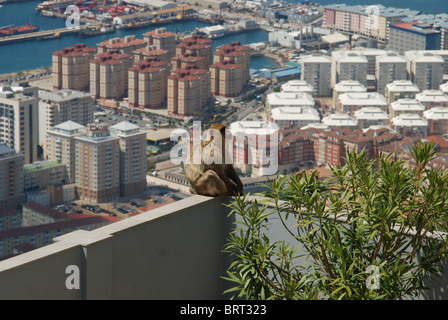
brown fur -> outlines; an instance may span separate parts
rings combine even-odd
[[[194,194],[217,197],[218,196],[229,196],[241,194],[243,193],[243,185],[232,164],[226,164],[225,159],[225,152],[222,153],[223,164],[205,164],[201,159],[201,164],[185,164],[185,170],[186,176],[190,183],[190,191]],[[214,124],[209,128],[220,131],[222,138],[222,148],[225,149],[225,130],[226,126],[222,124]],[[201,153],[206,145],[213,144],[217,144],[212,137],[209,141],[201,141],[200,151]],[[193,162],[193,147],[190,154],[190,161]]]

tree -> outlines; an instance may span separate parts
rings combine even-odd
[[[269,190],[263,193],[261,200],[249,199],[247,195],[236,198],[228,205],[240,226],[233,231],[229,237],[225,249],[234,260],[224,278],[236,285],[226,292],[234,292],[234,298],[261,299],[399,299],[416,297],[426,289],[423,280],[429,277],[436,278],[437,274],[443,271],[440,263],[447,255],[448,240],[443,232],[439,232],[448,212],[448,172],[428,168],[428,163],[437,156],[433,143],[420,143],[411,148],[411,161],[392,154],[388,156],[381,154],[376,158],[368,159],[365,151],[348,153],[345,165],[331,166],[333,177],[326,179],[319,178],[317,171],[309,173],[305,171],[278,178],[268,184]],[[281,241],[272,242],[266,234],[271,218],[278,218],[296,243]],[[307,264],[298,264],[294,261],[301,253]],[[295,223],[292,228],[285,222],[294,217]]]

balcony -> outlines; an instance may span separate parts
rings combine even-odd
[[[187,198],[111,224],[91,231],[80,230],[54,238],[54,243],[0,262],[0,299],[37,299],[41,300],[54,299],[80,300],[85,299],[115,299],[224,300],[229,298],[222,293],[229,285],[221,278],[229,265],[230,258],[222,251],[230,229],[234,226],[228,215],[228,209],[224,204],[229,202],[230,198],[213,198],[201,196],[192,196]],[[448,280],[445,276],[445,283],[428,283],[432,290],[420,299],[448,299],[447,287]],[[272,219],[271,237],[288,239],[282,232],[282,227]],[[79,288],[69,288],[65,285],[77,273],[70,271],[74,268],[79,270]]]

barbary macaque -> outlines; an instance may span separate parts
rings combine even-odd
[[[215,135],[209,136],[208,140],[201,140],[201,143],[191,149],[190,156],[190,162],[184,165],[186,176],[190,183],[190,192],[194,194],[217,197],[220,196],[231,196],[242,195],[243,191],[243,185],[233,165],[225,163],[225,132],[226,126],[223,124],[213,124],[210,128],[218,131],[222,137],[222,141],[215,141]],[[213,154],[216,150],[221,152],[221,163],[210,163],[204,162],[204,155],[207,151],[211,152],[211,157],[217,156]],[[200,163],[194,163],[194,152],[197,158],[199,154]]]

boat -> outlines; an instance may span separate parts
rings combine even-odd
[[[48,35],[41,36],[36,39],[40,41],[44,40],[47,40],[60,38],[60,33],[56,32],[56,33]]]
[[[92,36],[105,34],[112,33],[116,31],[114,27],[110,26],[108,27],[104,27],[93,29],[92,28],[82,29],[79,31],[78,36],[82,38]]]
[[[15,27],[17,26],[11,26],[4,28],[0,29],[0,36],[8,36],[22,34],[28,33],[35,32],[39,30],[39,26],[32,25],[30,24],[26,24],[26,25]]]

